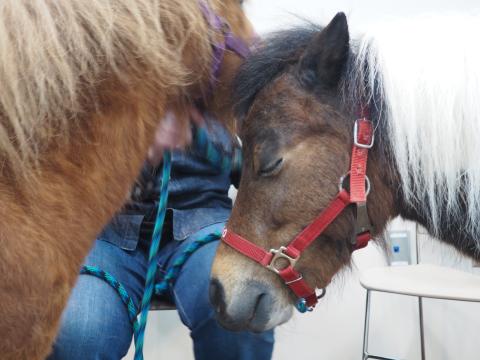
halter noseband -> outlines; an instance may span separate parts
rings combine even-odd
[[[368,151],[374,144],[374,131],[371,121],[364,117],[355,121],[354,130],[354,137],[350,170],[347,174],[340,179],[339,192],[326,208],[302,231],[286,246],[282,246],[278,249],[271,249],[267,251],[230,230],[225,228],[222,237],[222,241],[246,256],[279,275],[299,299],[297,303],[297,309],[301,312],[312,311],[319,299],[325,294],[325,290],[319,295],[308,285],[299,272],[295,270],[295,265],[304,250],[317,238],[322,234],[325,230],[342,212],[348,206],[352,204],[356,205],[355,235],[352,239],[352,246],[354,250],[360,249],[366,246],[371,238],[371,225],[368,215],[366,205],[367,196],[370,190],[370,182],[366,174]],[[345,190],[344,183],[348,176],[349,180],[349,191]],[[282,268],[282,263],[277,263],[281,259],[287,262],[288,266]]]

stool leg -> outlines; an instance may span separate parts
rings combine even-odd
[[[420,334],[421,350],[421,359],[424,360],[426,359],[425,354],[425,347],[424,330],[423,311],[423,301],[422,297],[418,297],[419,313]]]
[[[369,358],[368,351],[368,340],[369,330],[370,310],[370,300],[371,294],[370,290],[367,290],[366,299],[366,308],[365,313],[364,330],[363,347],[362,356],[362,360],[365,360]]]

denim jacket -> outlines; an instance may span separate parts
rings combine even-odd
[[[180,241],[185,239],[202,228],[212,224],[226,221],[230,214],[232,202],[228,195],[228,191],[231,183],[230,173],[216,168],[192,145],[187,151],[173,151],[172,156],[172,163],[171,178],[169,183],[168,214],[166,221],[172,222],[166,225],[171,227],[173,238]],[[97,238],[107,241],[127,250],[134,250],[137,246],[141,231],[146,225],[154,223],[158,204],[162,173],[162,165],[155,168],[146,163],[132,190],[131,201],[118,213],[114,217]],[[233,150],[231,137],[228,133],[220,124],[213,120],[207,119],[206,128],[210,139],[227,154],[231,154]]]

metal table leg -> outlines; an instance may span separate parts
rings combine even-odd
[[[423,298],[418,296],[419,314],[420,334],[421,350],[421,359],[424,360],[426,359],[425,354],[425,347],[424,330],[423,311]]]
[[[367,289],[366,300],[366,309],[365,313],[364,332],[363,347],[362,356],[362,360],[364,360],[368,359],[368,343],[369,327],[370,313],[370,309],[371,291]]]

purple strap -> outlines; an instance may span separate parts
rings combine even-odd
[[[239,56],[245,59],[250,54],[250,50],[247,44],[241,39],[235,36],[231,31],[228,23],[213,11],[204,0],[199,0],[199,5],[205,19],[211,28],[216,31],[222,31],[224,39],[222,42],[215,42],[212,46],[213,54],[212,52],[213,58],[210,80],[210,88],[208,93],[211,94],[219,77],[222,63],[224,58],[225,52],[227,49],[233,51]]]
[[[233,51],[238,55],[244,59],[246,59],[250,53],[251,52],[249,47],[243,40],[239,38],[234,36],[232,32],[229,30],[224,34],[225,38],[226,48],[232,51]]]
[[[224,23],[220,17],[212,10],[204,0],[199,0],[199,5],[203,14],[204,17],[207,22],[213,29],[217,31],[221,30],[222,27]]]

